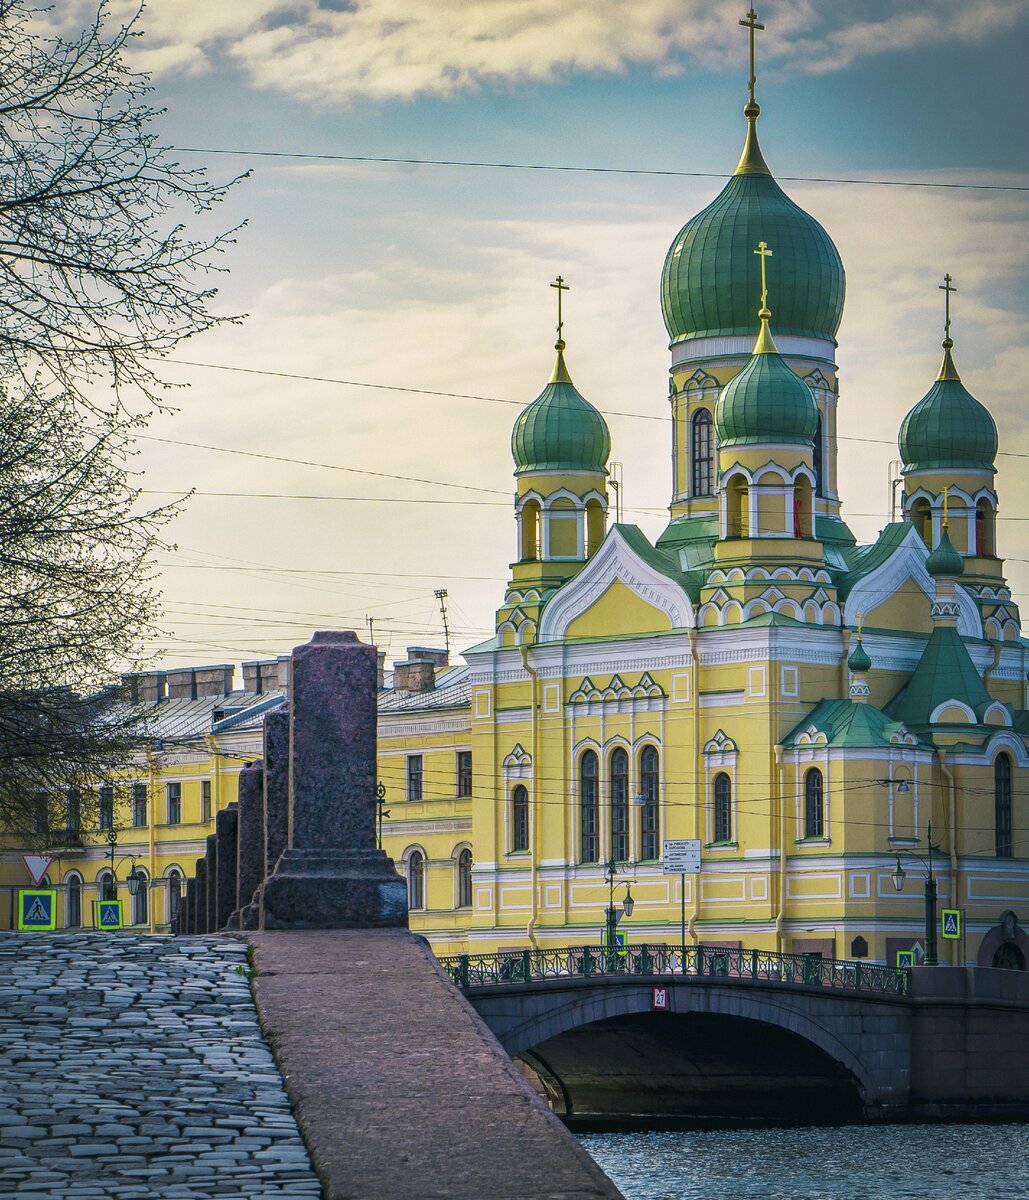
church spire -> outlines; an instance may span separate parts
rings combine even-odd
[[[764,31],[765,26],[758,22],[756,10],[752,7],[739,24],[749,30],[750,52],[750,73],[748,83],[748,101],[743,110],[748,123],[745,146],[734,174],[771,174],[761,152],[757,135],[757,119],[761,111],[755,97],[756,85],[756,46],[755,35],[756,31]]]
[[[758,316],[761,323],[752,354],[774,354],[779,352],[772,336],[769,325],[771,313],[768,307],[767,298],[766,259],[774,254],[763,239],[753,253],[760,258],[761,276],[761,300]]]
[[[950,295],[957,290],[952,283],[952,276],[947,272],[944,277],[945,283],[938,288],[945,292],[945,335],[942,344],[944,351],[944,355],[937,381],[951,380],[960,381],[960,377],[954,364],[951,352],[954,344],[950,334],[951,325],[950,306]]]
[[[566,346],[563,336],[562,291],[571,290],[560,275],[549,285],[557,290],[557,338],[555,345],[557,357],[550,383],[573,383],[564,360],[563,353]]]

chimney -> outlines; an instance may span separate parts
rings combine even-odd
[[[261,694],[280,691],[280,660],[276,658],[264,660],[251,660],[242,664],[243,684],[243,691],[249,694]]]
[[[407,651],[407,661],[420,663],[428,662],[439,668],[446,668],[449,663],[448,651],[444,649],[416,646],[408,646]]]
[[[136,676],[138,701],[142,703],[157,703],[167,697],[167,674],[162,671],[146,671]]]
[[[232,690],[234,668],[232,664],[217,664],[219,665],[197,667],[193,669],[194,679],[194,696],[199,697],[221,697],[229,694]]]
[[[421,693],[433,690],[435,686],[435,667],[431,661],[394,662],[393,679],[394,690]]]
[[[378,690],[383,690],[385,686],[385,665],[386,651],[377,651],[377,680],[376,685]]]
[[[196,682],[193,668],[188,667],[175,669],[167,672],[167,699],[177,699],[192,700],[196,699]]]

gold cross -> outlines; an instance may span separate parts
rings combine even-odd
[[[948,509],[949,499],[949,486],[945,486],[943,490],[943,501],[942,528],[944,531],[948,529],[949,521]]]
[[[750,75],[748,87],[750,104],[755,102],[756,68],[755,43],[755,31],[765,31],[765,26],[757,22],[757,14],[753,7],[748,12],[746,18],[739,21],[739,25],[749,29],[750,51]]]
[[[859,611],[856,613],[857,623],[857,641],[860,642],[862,638],[863,620],[864,616],[863,612]]]
[[[563,320],[562,317],[562,292],[566,290],[570,290],[569,285],[565,284],[563,278],[559,275],[554,282],[549,285],[557,290],[558,308],[557,337],[560,342],[562,339]]]
[[[944,285],[939,285],[939,290],[945,290],[945,338],[949,340],[951,323],[950,310],[950,296],[952,292],[956,292],[956,287],[952,286],[952,276],[947,272],[944,277],[945,281]]]
[[[760,257],[761,271],[761,309],[763,313],[767,313],[766,265],[765,261],[767,257],[771,257],[773,253],[764,241],[761,241],[757,249],[752,252]]]

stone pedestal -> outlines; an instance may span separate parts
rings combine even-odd
[[[389,858],[375,845],[376,715],[376,652],[350,632],[318,632],[311,642],[294,650],[290,665],[289,785],[289,844],[262,888],[261,927],[267,929],[302,928],[356,928],[406,925],[406,887]]]
[[[215,931],[225,929],[237,905],[237,850],[238,828],[238,803],[232,803],[216,815],[216,880]]]
[[[271,875],[280,856],[288,844],[289,820],[289,760],[290,710],[284,707],[268,714],[264,721],[264,782],[263,805],[265,863],[263,877]]]
[[[183,905],[179,933],[186,935],[195,933],[196,907],[196,879],[190,878],[185,881],[185,889],[182,900]]]
[[[208,933],[216,932],[217,894],[217,838],[215,834],[209,834],[206,839],[205,870],[205,924],[203,932]]]
[[[259,905],[251,903],[265,876],[264,771],[259,762],[244,768],[240,773],[239,780],[236,901],[238,908],[230,916],[226,927],[234,929],[257,929],[259,922]]]
[[[193,926],[191,932],[204,935],[207,931],[207,864],[205,858],[196,859],[195,868],[195,879],[191,881],[194,885],[195,897]]]

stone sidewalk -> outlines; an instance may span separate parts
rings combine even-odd
[[[77,934],[0,933],[0,1198],[26,1200],[252,1200],[321,1197],[322,1190],[298,1130],[283,1083],[260,1029],[246,976],[247,946],[232,938]]]
[[[255,993],[264,1030],[270,1041],[329,1200],[620,1200],[621,1194],[555,1116],[540,1101],[483,1022],[446,978],[424,941],[401,929],[288,931],[247,934],[256,951]]]

